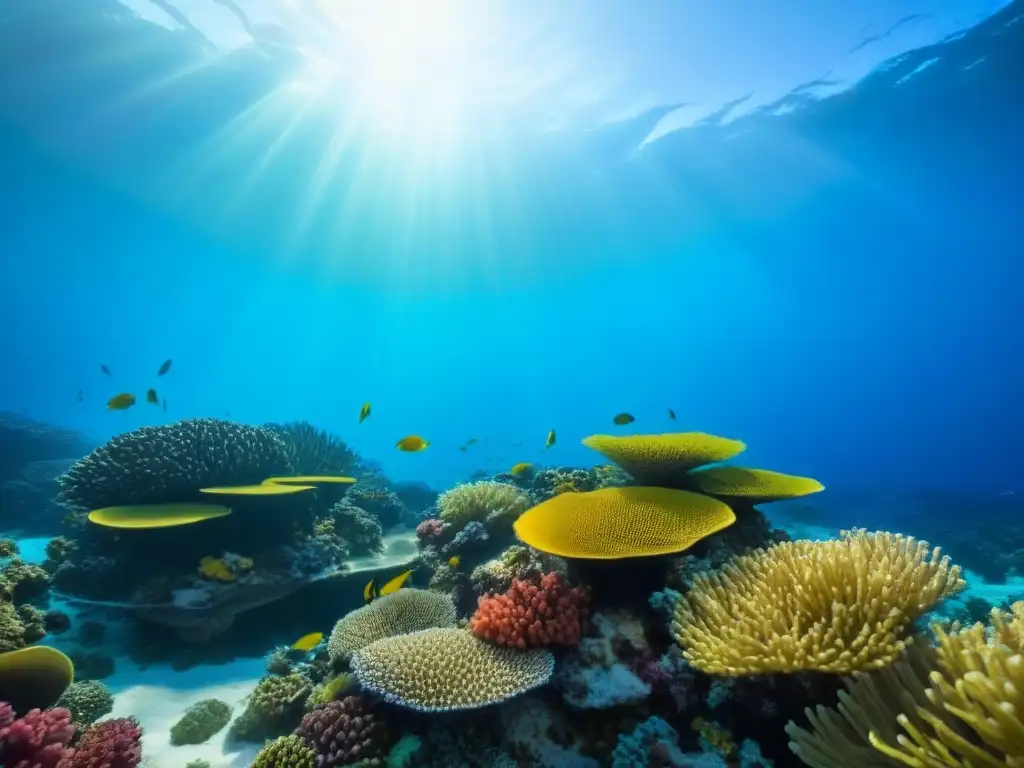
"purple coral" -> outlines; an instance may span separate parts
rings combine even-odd
[[[9,768],[55,768],[74,752],[67,745],[74,734],[70,710],[63,708],[45,710],[33,709],[17,720],[12,707],[7,702],[0,702],[0,764]]]
[[[360,696],[348,696],[307,714],[294,733],[304,738],[317,751],[317,768],[330,768],[359,762],[382,756],[385,744],[385,727]]]

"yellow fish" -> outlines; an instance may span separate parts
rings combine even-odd
[[[366,402],[361,406],[358,422],[360,425],[371,413],[371,402]]]
[[[461,563],[461,558],[457,555],[450,557],[447,563],[453,568],[458,568]]]
[[[617,425],[625,425],[633,422],[635,419],[631,414],[625,412],[617,414],[613,419],[613,422]]]
[[[669,418],[672,420],[676,420],[676,415],[673,409],[669,408],[668,411]]]
[[[551,448],[556,442],[556,434],[554,429],[551,429],[547,436],[545,448]]]
[[[147,391],[146,398],[147,403],[157,405],[159,404],[159,399],[157,393],[155,389],[152,388]]]
[[[531,471],[533,467],[532,463],[521,462],[516,464],[511,468],[509,473],[516,476],[520,476]]]
[[[427,448],[430,443],[426,441],[421,437],[417,435],[409,435],[396,442],[396,448],[401,451],[408,452],[418,452]]]
[[[295,643],[290,646],[291,650],[307,652],[319,645],[323,638],[323,633],[319,632],[313,632],[300,637]]]
[[[371,579],[365,586],[363,591],[364,603],[371,603],[377,596],[375,581],[375,579]]]
[[[108,400],[107,408],[111,410],[121,410],[126,409],[135,404],[136,400],[135,396],[130,393],[121,393]]]
[[[413,571],[411,569],[403,572],[386,583],[380,589],[378,595],[385,596],[401,589],[410,577]]]

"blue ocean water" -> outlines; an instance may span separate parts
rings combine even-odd
[[[1024,263],[1024,3],[987,0],[745,3],[402,3],[242,0],[4,0],[0,16],[0,411],[81,433],[92,446],[139,428],[209,417],[249,424],[307,421],[339,437],[394,483],[419,482],[439,491],[525,463],[588,468],[603,460],[579,442],[586,435],[702,431],[744,440],[744,463],[814,477],[827,486],[801,513],[771,512],[780,525],[879,528],[927,537],[978,570],[995,558],[988,582],[1006,582],[1021,546]],[[396,441],[413,433],[430,441],[425,452],[397,452]],[[109,410],[106,402],[121,391],[139,398],[129,410]],[[302,629],[294,619],[269,646]],[[611,422],[622,411],[636,418],[625,428]],[[8,508],[0,528],[21,527]],[[143,402],[151,386],[166,407]],[[372,416],[359,424],[362,403],[372,402]]]

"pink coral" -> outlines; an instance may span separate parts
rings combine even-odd
[[[419,523],[416,528],[416,534],[419,539],[426,539],[435,538],[441,536],[447,527],[442,521],[435,519],[426,519]]]
[[[142,755],[141,739],[142,729],[133,717],[102,721],[91,726],[85,730],[73,754],[61,761],[57,768],[136,768],[141,761]]]
[[[66,746],[74,734],[70,711],[63,708],[45,710],[33,709],[17,720],[11,706],[5,702],[0,702],[0,764],[8,768],[54,768],[74,751]]]
[[[476,611],[470,621],[470,627],[475,635],[499,644],[523,648],[556,645],[572,646],[578,644],[581,633],[581,620],[585,617],[589,600],[587,592],[579,588],[569,588],[560,573],[552,572],[541,576],[538,584],[514,579],[510,588],[504,595],[493,595],[481,597]]]

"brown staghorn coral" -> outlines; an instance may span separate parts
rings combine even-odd
[[[791,723],[787,726],[792,751],[813,768],[860,768],[864,766],[928,768],[974,768],[1024,765],[1024,655],[1024,601],[1013,604],[1010,615],[994,609],[989,627],[979,623],[966,629],[933,627],[938,647],[912,646],[904,657],[886,669],[848,679],[838,707],[807,710],[810,731]]]
[[[912,623],[940,600],[964,588],[959,569],[925,543],[899,534],[845,530],[837,540],[787,542],[734,559],[719,570],[697,576],[691,590],[677,604],[672,630],[690,663],[708,674],[745,675],[811,670],[841,674],[880,668],[892,662],[910,642],[906,635]]]

